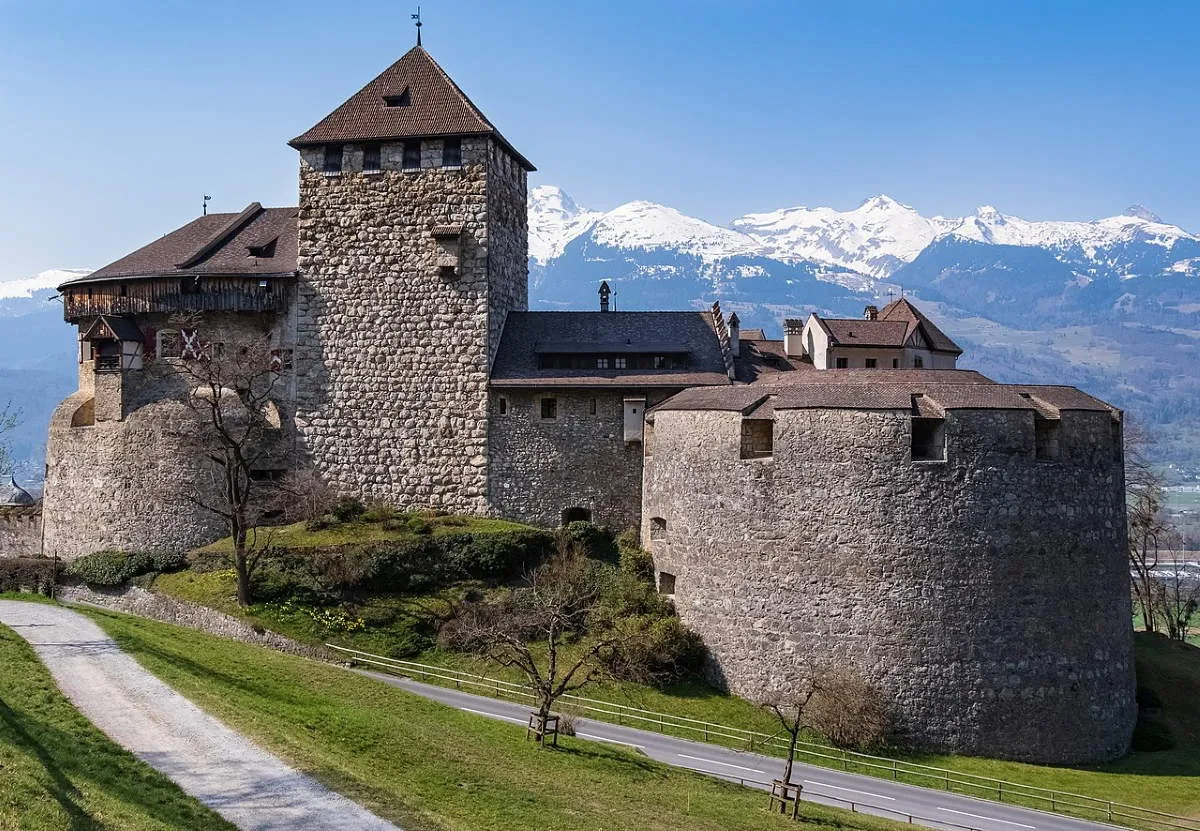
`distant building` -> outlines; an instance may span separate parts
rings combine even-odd
[[[35,557],[41,553],[42,514],[41,502],[19,485],[11,476],[8,484],[0,483],[0,557],[13,556]]]
[[[499,516],[550,526],[585,518],[614,528],[639,527],[654,556],[660,587],[710,645],[714,678],[752,698],[788,682],[802,660],[819,656],[847,663],[890,697],[900,729],[914,743],[949,750],[1061,762],[1113,758],[1127,747],[1135,713],[1123,502],[1121,412],[1072,388],[1005,385],[954,367],[961,350],[906,298],[856,320],[786,321],[784,340],[771,340],[720,310],[615,312],[602,284],[598,311],[528,312],[527,161],[419,45],[291,143],[299,155],[299,205],[203,216],[90,275],[61,285],[66,320],[79,331],[79,388],[53,415],[47,451],[45,551],[69,559],[105,548],[180,550],[210,542],[224,530],[186,497],[198,467],[178,433],[179,400],[189,392],[182,366],[242,332],[267,332],[279,379],[280,434],[334,491],[373,502]],[[180,312],[200,314],[199,323],[176,324]]]

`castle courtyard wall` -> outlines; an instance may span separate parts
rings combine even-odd
[[[946,417],[948,449],[946,462],[910,461],[911,422],[907,412],[809,409],[775,411],[774,455],[766,459],[739,459],[741,416],[735,412],[656,412],[653,454],[646,459],[643,533],[660,573],[675,575],[675,602],[684,621],[706,639],[714,675],[736,693],[756,699],[795,678],[805,663],[850,666],[880,690],[891,704],[899,738],[922,747],[1042,762],[1071,763],[1115,758],[1126,751],[1136,714],[1119,427],[1108,412],[1064,412],[1057,460],[1035,459],[1032,410],[953,410]]]
[[[42,505],[34,506],[0,506],[0,557],[33,557],[41,554],[42,524]]]
[[[561,390],[504,389],[492,392],[490,444],[490,501],[494,514],[548,528],[559,525],[567,508],[582,508],[590,512],[593,521],[617,531],[640,526],[642,499],[642,443],[624,441],[624,400],[628,392],[603,389]],[[541,400],[553,397],[557,402],[557,419],[541,419]],[[636,397],[646,397],[650,407],[667,394],[639,391]],[[505,399],[506,413],[500,414],[500,398]]]

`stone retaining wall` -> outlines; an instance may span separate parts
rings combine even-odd
[[[257,630],[243,621],[212,609],[131,586],[103,590],[93,589],[86,586],[59,586],[56,598],[64,602],[92,605],[193,629],[210,634],[303,657],[329,661],[330,655],[326,650],[300,643],[274,632]]]

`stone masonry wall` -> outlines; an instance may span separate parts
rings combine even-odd
[[[492,143],[488,164],[488,250],[490,279],[489,302],[489,344],[488,359],[489,369],[495,356],[508,312],[526,310],[528,306],[528,234],[527,173],[521,165],[497,143]]]
[[[81,389],[61,403],[52,416],[47,444],[45,497],[45,555],[70,560],[102,549],[183,551],[209,543],[227,533],[218,519],[186,498],[201,481],[203,487],[212,487],[188,447],[185,430],[190,421],[181,400],[189,388],[176,359],[146,359],[143,370],[128,370],[122,373],[94,373],[90,361],[81,365]],[[282,320],[272,316],[224,313],[205,316],[199,326],[206,341],[232,343],[248,334],[259,337],[266,327],[275,333],[278,346],[288,346]],[[290,441],[286,427],[291,405],[291,376],[286,374],[277,380],[278,402],[284,424],[283,443]],[[169,326],[166,315],[152,315],[137,319],[144,332]]]
[[[490,460],[491,503],[495,514],[548,528],[560,525],[564,509],[575,507],[590,510],[594,522],[619,531],[640,526],[642,475],[642,444],[624,442],[623,391],[601,390],[494,390],[491,409]],[[541,399],[557,398],[559,417],[551,422],[541,419]],[[666,396],[661,393],[650,393],[646,406],[652,406]],[[507,400],[507,414],[499,415],[499,398]]]
[[[424,506],[479,513],[487,512],[487,383],[490,357],[507,308],[524,304],[525,254],[516,243],[524,232],[523,211],[508,218],[521,226],[493,250],[491,235],[500,219],[491,215],[491,195],[490,138],[464,138],[462,167],[438,167],[440,152],[426,154],[420,170],[399,170],[399,145],[383,145],[383,172],[364,175],[356,148],[348,149],[346,171],[334,177],[320,171],[321,149],[303,151],[300,175],[299,265],[301,272],[297,305],[297,430],[312,465],[336,491],[403,506]],[[430,232],[443,224],[463,226],[459,274],[449,279],[438,272],[439,245]]]
[[[774,458],[739,459],[740,416],[733,412],[657,412],[654,455],[647,459],[643,532],[660,571],[676,575],[675,600],[683,619],[706,639],[715,672],[734,692],[754,698],[787,681],[804,661],[850,664],[891,701],[900,737],[913,744],[957,752],[1061,764],[1110,759],[1126,751],[1135,717],[1129,587],[1124,547],[1125,515],[1119,434],[1109,413],[1064,412],[1058,460],[1035,460],[1033,414],[1028,411],[952,411],[947,415],[948,461],[910,462],[910,421],[907,413],[840,410],[776,410]],[[666,519],[666,532],[651,540],[651,518]]]
[[[42,523],[42,506],[0,506],[0,557],[37,557],[41,551]]]

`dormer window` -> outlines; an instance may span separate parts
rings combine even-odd
[[[390,108],[395,107],[406,107],[411,106],[411,100],[410,91],[407,86],[401,93],[394,95],[384,95],[385,105]]]
[[[456,167],[462,165],[461,144],[461,138],[446,138],[443,142],[442,165]]]
[[[278,238],[277,237],[248,247],[249,256],[259,258],[270,258],[274,257]]]
[[[325,149],[324,158],[324,172],[328,174],[340,173],[343,168],[343,147],[340,145],[327,145]]]
[[[363,151],[363,159],[362,168],[364,173],[380,172],[381,168],[381,145],[376,142],[364,144]]]
[[[417,169],[421,167],[421,142],[417,139],[404,142],[403,148],[402,165],[405,170]]]

